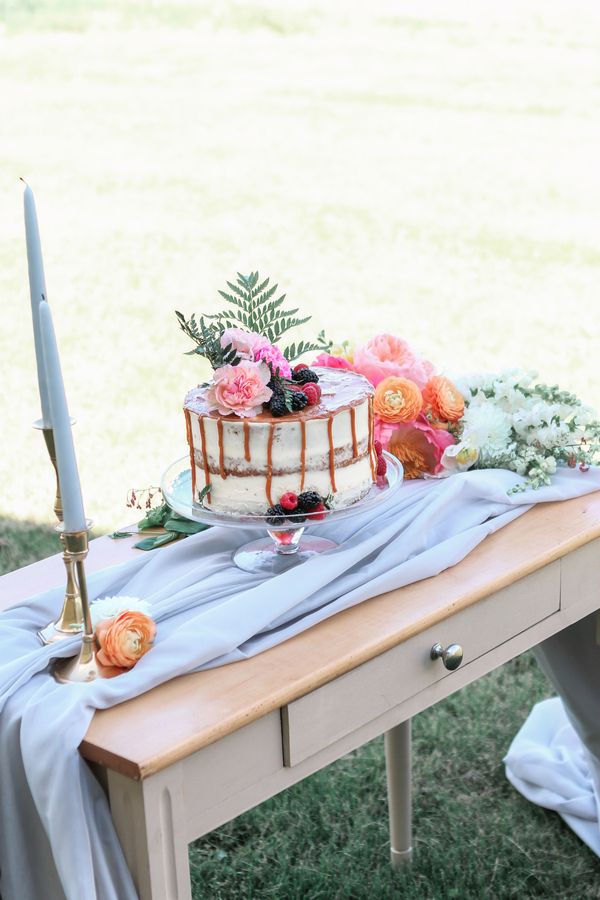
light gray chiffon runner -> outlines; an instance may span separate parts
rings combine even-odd
[[[48,663],[58,650],[41,646],[35,632],[58,614],[64,587],[58,586],[0,614],[0,890],[3,900],[126,900],[137,896],[113,827],[105,795],[77,751],[96,709],[106,708],[140,694],[173,677],[202,668],[232,663],[267,649],[339,611],[378,594],[434,575],[462,560],[483,538],[517,518],[535,503],[566,499],[600,489],[600,471],[559,470],[552,487],[508,496],[507,491],[518,478],[504,470],[471,471],[442,480],[408,483],[378,507],[318,529],[341,546],[271,579],[237,570],[230,559],[233,549],[256,536],[256,531],[216,528],[94,574],[89,579],[90,598],[119,594],[146,598],[159,625],[156,644],[133,670],[116,678],[82,685],[60,685],[48,674]],[[574,710],[578,711],[578,686],[572,678],[571,651],[560,652],[567,675],[555,661],[553,670],[572,687]],[[597,748],[598,729],[582,727],[584,736]],[[70,656],[78,640],[66,640],[58,651]]]

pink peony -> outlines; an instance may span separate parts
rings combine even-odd
[[[259,415],[262,410],[262,404],[268,402],[272,395],[272,390],[266,386],[272,375],[267,365],[262,362],[257,363],[249,360],[243,360],[236,366],[229,365],[223,366],[214,371],[213,382],[206,392],[206,397],[209,412],[216,409],[222,415],[233,413],[241,417],[249,417]]]
[[[383,422],[376,417],[374,425],[375,439],[379,440],[384,448],[398,457],[404,464],[407,477],[419,477],[423,474],[438,474],[442,469],[442,459],[445,449],[456,442],[451,433],[442,428],[433,428],[424,415],[420,414],[415,421],[407,424],[390,424]]]
[[[254,350],[257,345],[266,341],[261,335],[255,332],[250,332],[240,328],[228,328],[222,334],[220,340],[221,346],[225,348],[230,345],[236,352],[240,359],[254,360]]]
[[[312,364],[314,366],[320,366],[333,368],[353,370],[353,367],[350,362],[343,357],[331,355],[327,353],[321,353],[315,359]]]
[[[363,345],[357,348],[354,353],[354,370],[364,375],[375,387],[385,378],[392,375],[406,378],[416,383],[421,390],[435,372],[432,364],[415,353],[407,342],[390,334],[383,333],[376,336]]]
[[[279,368],[279,374],[284,378],[290,379],[292,375],[292,371],[290,365],[279,348],[269,343],[265,338],[261,338],[261,343],[257,343],[254,349],[254,361],[263,361],[271,365],[274,373]]]

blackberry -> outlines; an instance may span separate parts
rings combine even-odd
[[[267,524],[272,525],[280,525],[284,523],[286,516],[286,511],[279,503],[267,509],[266,515],[266,520]]]
[[[298,495],[298,511],[302,513],[305,512],[309,512],[321,503],[322,503],[322,496],[315,491],[307,491]]]
[[[306,384],[310,382],[314,383],[318,383],[319,377],[313,370],[306,368],[293,373],[292,376],[294,381],[299,384]]]
[[[291,402],[292,410],[297,411],[303,409],[308,403],[308,398],[306,394],[302,391],[295,391],[292,393]]]
[[[269,407],[273,416],[278,417],[284,416],[289,412],[285,402],[285,398],[282,391],[282,394],[274,393],[269,402]]]

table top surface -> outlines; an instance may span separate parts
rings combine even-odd
[[[561,503],[540,503],[512,523],[485,539],[462,562],[438,575],[365,601],[250,659],[222,667],[176,678],[134,699],[96,713],[80,749],[84,757],[133,778],[145,778],[364,663],[440,621],[600,536],[600,491]],[[59,555],[5,575],[0,580],[0,610],[62,580],[64,569]],[[131,558],[133,538],[113,541],[106,537],[91,542],[87,569],[93,570]]]

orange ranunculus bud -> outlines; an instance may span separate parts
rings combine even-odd
[[[156,624],[150,617],[141,612],[133,610],[125,610],[113,618],[103,620],[97,625],[95,633],[97,642],[100,648],[97,654],[98,662],[102,665],[110,667],[114,666],[124,669],[131,669],[136,663],[152,646],[156,633]]]
[[[463,396],[449,379],[443,376],[434,376],[428,382],[423,390],[423,400],[426,409],[430,409],[435,419],[448,422],[456,422],[464,415],[465,405]]]
[[[405,423],[414,421],[422,409],[423,401],[420,389],[414,382],[408,379],[396,376],[389,376],[381,381],[376,388],[374,398],[374,412],[382,421],[390,423]]]

